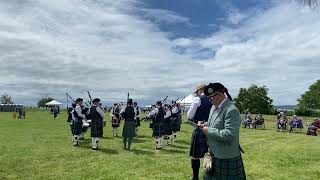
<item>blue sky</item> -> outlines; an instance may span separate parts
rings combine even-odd
[[[232,96],[236,96],[240,88],[254,84],[267,86],[275,105],[288,104],[296,104],[296,100],[319,78],[320,56],[319,11],[302,7],[289,0],[272,0],[268,1],[256,0],[243,1],[239,0],[119,0],[115,1],[109,0],[84,1],[80,0],[57,0],[53,1],[35,0],[0,1],[0,94],[7,93],[13,97],[16,103],[34,105],[41,97],[50,96],[64,102],[65,91],[76,97],[86,97],[86,91],[90,90],[94,97],[99,97],[106,103],[124,100],[128,91],[133,99],[144,104],[152,103],[168,95],[171,100],[190,94],[199,83],[221,82],[228,88]]]

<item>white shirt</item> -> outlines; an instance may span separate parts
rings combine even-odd
[[[195,97],[193,100],[193,101],[187,113],[187,118],[189,119],[193,119],[196,113],[197,109],[197,108],[201,106],[201,99],[199,97]],[[202,93],[201,96],[205,94],[203,93]]]
[[[134,106],[135,118],[140,118],[141,110],[141,108],[136,106],[135,108]],[[138,109],[138,110],[137,111],[137,109]],[[138,114],[140,115],[137,115]]]
[[[148,117],[150,117],[156,114],[158,114],[159,110],[158,107],[154,108],[148,115]]]
[[[100,117],[104,117],[104,113],[102,109],[98,106],[94,105],[91,106],[96,107],[96,111],[102,116]]]
[[[167,111],[166,112],[166,113],[164,117],[164,119],[165,119],[171,116],[171,111],[169,110]]]
[[[86,118],[85,115],[83,115],[81,111],[81,108],[78,104],[75,109],[76,112],[78,116],[85,119]]]
[[[179,110],[177,106],[175,106],[174,108],[173,106],[172,113],[173,114],[177,114]]]

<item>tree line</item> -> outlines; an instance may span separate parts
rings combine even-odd
[[[234,98],[235,102],[241,113],[247,110],[254,114],[276,114],[275,110],[272,104],[273,100],[268,95],[268,88],[265,86],[260,86],[253,84],[247,88],[240,88],[239,92],[236,98]],[[298,104],[297,108],[294,111],[295,114],[299,116],[320,116],[320,80],[318,80],[310,86],[308,90],[298,99],[297,98]],[[0,99],[2,104],[13,104],[12,97],[7,94],[3,94]],[[51,101],[55,98],[46,97],[41,99],[37,103],[38,107],[45,107],[46,103]]]

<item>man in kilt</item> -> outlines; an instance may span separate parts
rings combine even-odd
[[[93,150],[97,150],[98,149],[99,137],[100,139],[103,135],[103,121],[104,113],[100,106],[100,100],[99,98],[95,98],[92,102],[93,104],[90,109],[91,121],[91,132],[92,144],[92,148]]]
[[[204,122],[207,122],[212,104],[209,100],[204,94],[205,84],[204,86],[203,84],[198,86],[195,92],[196,95],[197,93],[197,97],[194,98],[192,103],[188,111],[187,116],[188,120],[193,122],[196,124]],[[194,128],[192,135],[191,146],[190,148],[191,164],[193,172],[193,180],[198,180],[199,177],[200,159],[204,157],[204,154],[208,152],[208,147],[206,143],[206,136],[202,131],[200,128]]]
[[[134,102],[135,117],[135,122],[136,130],[135,128],[136,134],[137,135],[138,128],[141,126],[140,121],[141,108],[137,105],[137,102]]]
[[[72,112],[72,119],[71,123],[70,123],[73,136],[72,140],[73,142],[73,146],[79,146],[79,140],[81,136],[82,132],[83,121],[86,118],[85,115],[82,114],[82,110],[81,108],[83,101],[83,99],[82,98],[78,98],[75,103],[77,104]]]
[[[164,120],[165,112],[163,107],[162,106],[162,102],[160,101],[159,100],[156,104],[156,106],[148,115],[149,118],[155,117],[153,119],[153,127],[152,125],[153,131],[153,137],[157,138],[156,139],[156,149],[162,149],[162,145],[163,137],[165,134]]]
[[[176,102],[177,101],[172,101],[172,127],[173,135],[173,139],[174,141],[177,137],[177,132],[180,131],[180,119],[179,121],[181,111]]]
[[[116,103],[114,103],[114,105],[111,110],[110,113],[111,118],[112,116],[111,123],[112,121],[112,125],[113,131],[112,129],[113,135],[113,137],[118,136],[118,129],[120,125],[120,121],[121,119],[120,114],[121,108],[120,110],[120,105],[119,105]]]
[[[205,89],[204,93],[210,100],[215,107],[211,109],[209,117],[208,123],[204,124],[198,124],[201,129],[207,136],[207,142],[209,149],[210,154],[213,158],[212,170],[209,172],[205,172],[204,177],[205,180],[222,179],[230,179],[245,180],[246,176],[243,164],[241,153],[241,148],[239,144],[239,132],[241,121],[240,114],[238,109],[234,103],[227,89],[222,84],[218,83],[210,83]]]
[[[123,139],[124,149],[129,150],[130,150],[133,139],[135,135],[135,113],[132,99],[129,99],[127,103],[127,106],[122,109],[120,113],[121,117],[123,117],[125,122],[124,125],[122,135]],[[127,143],[128,141],[128,145],[127,147]]]
[[[165,131],[165,135],[164,139],[167,141],[167,145],[170,145],[172,140],[172,120],[171,113],[172,115],[171,110],[171,105],[166,105],[168,104],[164,105],[165,113],[166,113],[164,117],[164,123]]]

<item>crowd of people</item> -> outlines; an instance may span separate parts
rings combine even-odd
[[[15,108],[12,114],[12,118],[14,119],[18,118],[19,119],[25,119],[26,117],[26,112],[25,108],[21,107],[23,106],[19,106]],[[18,113],[18,117],[17,115]]]
[[[242,150],[239,143],[240,113],[233,101],[227,89],[221,83],[209,83],[211,84],[198,86],[195,92],[196,96],[193,101],[187,113],[188,123],[194,127],[192,135],[190,148],[191,164],[193,172],[193,180],[199,179],[200,159],[204,158],[204,179],[222,179],[227,178],[242,179],[246,179],[246,177],[241,154]],[[118,136],[118,129],[123,119],[124,123],[122,132],[123,144],[123,149],[130,150],[134,139],[137,135],[139,131],[140,121],[150,122],[150,127],[152,130],[152,135],[155,139],[155,149],[160,150],[166,146],[174,143],[177,138],[177,134],[180,130],[182,121],[181,116],[181,109],[178,102],[172,101],[169,105],[161,101],[157,101],[150,111],[144,118],[140,118],[141,110],[136,102],[129,98],[126,105],[116,102],[110,110],[111,121],[112,125],[112,133],[114,137]],[[102,110],[102,105],[99,98],[94,99],[90,108],[83,107],[83,99],[79,97],[68,111],[68,121],[70,124],[72,135],[72,140],[73,146],[80,146],[80,141],[89,126],[91,130],[92,150],[99,150],[99,141],[103,136],[103,128],[106,124],[105,117],[106,112]]]
[[[153,131],[152,135],[156,140],[155,149],[161,149],[165,145],[170,145],[177,137],[177,132],[180,131],[181,123],[181,111],[178,104],[175,100],[170,104],[166,104],[162,105],[162,101],[158,101],[155,106],[153,106],[149,113],[144,119],[140,119],[141,113],[141,109],[136,102],[129,98],[125,106],[123,103],[114,103],[113,107],[110,110],[113,137],[119,137],[118,130],[123,119],[124,123],[122,134],[124,149],[130,150],[134,137],[136,137],[142,120],[150,122],[150,127]],[[79,97],[68,111],[69,115],[68,120],[71,126],[73,146],[79,146],[79,142],[83,137],[89,126],[91,130],[92,145],[92,149],[96,150],[98,147],[99,138],[103,137],[103,128],[106,124],[106,120],[104,118],[106,111],[103,111],[100,99],[97,98],[92,101],[93,105],[90,108],[83,106],[83,99]]]
[[[290,133],[295,129],[302,131],[304,127],[302,118],[297,116],[298,115],[293,115],[291,120],[289,122],[287,115],[287,111],[284,109],[277,109],[277,116],[276,123],[277,131],[289,131]],[[246,128],[257,129],[257,127],[261,126],[265,128],[265,121],[261,114],[257,115],[254,120],[251,117],[251,113],[247,109],[244,113],[244,115],[242,123],[243,127]],[[319,118],[315,118],[313,122],[309,124],[307,124],[307,135],[312,135],[317,136],[320,131],[320,120]]]

